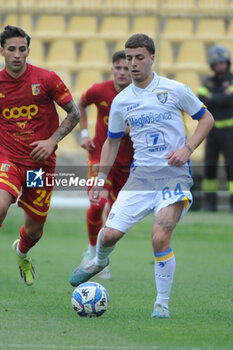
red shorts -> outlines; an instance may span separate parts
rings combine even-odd
[[[47,217],[53,188],[51,186],[47,187],[46,186],[38,188],[34,187],[26,187],[26,170],[38,170],[41,168],[34,166],[23,165],[17,164],[12,162],[7,159],[0,158],[0,189],[4,190],[11,194],[14,199],[15,203],[18,197],[18,205],[31,217],[35,220],[41,222],[45,222]],[[55,166],[49,166],[45,165],[42,170],[46,173],[50,173],[50,174],[55,172]]]
[[[129,169],[117,167],[113,167],[108,175],[107,179],[105,183],[104,188],[108,190],[109,192],[109,198],[112,203],[116,200],[117,196],[121,189],[124,185],[128,178],[129,174]],[[99,168],[99,161],[91,160],[89,158],[88,163],[88,178],[97,177]],[[91,188],[89,185],[88,189],[88,193],[89,192]]]

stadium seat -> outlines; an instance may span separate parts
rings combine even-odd
[[[166,16],[169,15],[188,15],[193,14],[197,12],[197,8],[195,0],[164,0],[162,1],[161,2],[161,10],[162,14]]]
[[[21,0],[20,3],[20,8],[22,12],[30,11],[34,11],[37,7],[36,4],[37,6],[38,1],[34,0]]]
[[[177,70],[195,70],[198,72],[203,73],[207,73],[209,72],[209,68],[207,63],[207,59],[205,51],[205,48],[203,43],[199,41],[185,41],[181,46],[174,67]]]
[[[157,31],[157,24],[158,26],[157,19],[153,16],[154,17],[144,16],[145,17],[140,16],[139,17],[135,17],[134,20],[132,28],[129,35],[131,35],[137,33],[144,33],[148,35],[154,39],[156,35]]]
[[[69,0],[38,0],[36,5],[38,10],[45,12],[47,11],[51,12],[58,11],[63,11],[68,10],[69,6]]]
[[[132,3],[132,10],[138,14],[142,15],[148,13],[148,14],[152,14],[156,13],[156,12],[158,8],[158,4],[157,6],[158,1],[148,0],[134,0]]]
[[[18,0],[0,0],[0,8],[1,14],[8,13],[11,11],[17,11],[19,5]]]
[[[13,13],[15,14],[10,14],[6,16],[4,21],[3,26],[5,26],[9,24],[11,25],[18,26],[22,27],[29,35],[32,34],[33,30],[33,26],[32,17],[29,15],[24,14],[20,15]]]
[[[74,131],[73,131],[65,137],[59,143],[59,144],[58,148],[56,152],[57,156],[69,157],[72,162],[75,155],[76,157],[80,154],[81,148],[76,140],[74,133]]]
[[[60,38],[64,36],[65,25],[65,21],[63,16],[61,15],[41,15],[38,20],[38,24],[36,29],[35,36],[42,39],[47,42],[51,41],[60,37]]]
[[[126,49],[125,48],[125,44],[126,40],[121,40],[117,42],[115,47],[114,51],[118,51]]]
[[[31,64],[40,66],[41,67],[45,66],[44,65],[44,46],[41,40],[39,39],[34,38],[31,40],[30,47],[30,53],[28,57],[28,60]]]
[[[228,39],[232,40],[233,38],[233,20],[230,20],[230,21],[226,34],[226,39]]]
[[[71,16],[68,29],[65,35],[71,38],[72,38],[77,42],[93,38],[96,36],[97,26],[96,16]]]
[[[161,35],[161,38],[164,39],[169,40],[173,42],[180,42],[184,40],[191,39],[193,36],[193,21],[189,19],[168,19],[165,26],[164,30]]]
[[[128,37],[129,29],[128,17],[118,16],[112,17],[114,16],[108,16],[104,18],[103,19],[100,29],[100,32],[98,33],[99,37],[108,41],[114,41],[126,38]]]
[[[216,40],[223,39],[225,36],[225,25],[223,20],[217,19],[202,19],[204,20],[200,20],[196,30],[195,35],[194,34],[195,39],[201,40],[208,43],[215,42]]]
[[[84,92],[95,83],[99,83],[103,81],[103,78],[101,72],[98,70],[92,69],[89,69],[85,70],[81,70],[78,74],[77,80],[75,84],[73,89],[75,98],[76,100],[80,98],[82,93]]]
[[[104,14],[105,13],[109,14],[110,13],[122,13],[124,14],[132,9],[132,4],[130,0],[105,0],[102,6],[102,10],[100,11]]]
[[[59,39],[54,41],[51,45],[45,64],[48,69],[64,69],[75,70],[76,66],[76,49],[75,44],[73,40],[65,39]]]
[[[189,86],[196,95],[197,91],[197,90],[200,85],[200,81],[199,76],[196,72],[190,71],[182,71],[175,74],[175,80],[176,80],[185,84]]]
[[[216,16],[223,15],[227,14],[229,10],[228,5],[228,1],[226,0],[199,0],[198,5],[199,10],[202,15],[214,15]]]
[[[155,62],[157,67],[158,72],[162,71],[167,74],[168,73],[174,72],[174,62],[172,46],[170,42],[166,40],[161,40],[158,44],[158,49],[156,55],[156,61],[158,62]]]
[[[78,11],[82,13],[86,13],[89,14],[90,12],[94,14],[96,14],[96,11],[100,11],[102,9],[103,3],[102,5],[102,0],[72,0],[71,5],[71,9],[72,11],[72,7],[75,11]]]
[[[109,62],[108,55],[107,46],[104,40],[98,39],[94,40],[89,40],[84,42],[83,45],[79,59],[77,63],[77,69],[87,69],[91,68],[98,69],[105,71],[105,70],[109,71]]]

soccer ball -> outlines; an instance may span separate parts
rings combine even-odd
[[[74,291],[72,295],[72,299],[71,300],[74,311],[82,317],[98,317],[102,315],[107,309],[109,304],[109,296],[105,288],[101,284],[93,282],[85,282],[87,283],[80,284]]]

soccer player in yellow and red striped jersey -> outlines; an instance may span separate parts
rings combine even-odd
[[[21,28],[8,25],[0,35],[0,54],[4,57],[5,67],[0,73],[0,225],[1,227],[10,205],[18,199],[18,205],[25,211],[25,221],[20,230],[20,239],[14,242],[13,247],[16,253],[21,276],[27,285],[33,284],[35,277],[35,270],[30,259],[27,255],[28,251],[38,242],[42,235],[49,208],[52,193],[52,189],[45,186],[38,188],[26,186],[26,176],[27,170],[37,171],[37,177],[45,173],[54,173],[56,162],[55,152],[58,142],[70,132],[78,122],[80,118],[80,113],[72,98],[70,92],[58,75],[53,72],[28,64],[26,60],[29,54],[30,37]],[[67,116],[59,127],[59,118],[55,106],[54,101],[67,112]]]

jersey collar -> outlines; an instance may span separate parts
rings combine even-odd
[[[155,72],[153,72],[154,76],[151,82],[147,87],[143,89],[138,87],[133,83],[132,82],[132,87],[133,91],[136,95],[141,93],[142,91],[153,92],[157,87],[159,83],[160,78],[159,77]]]

